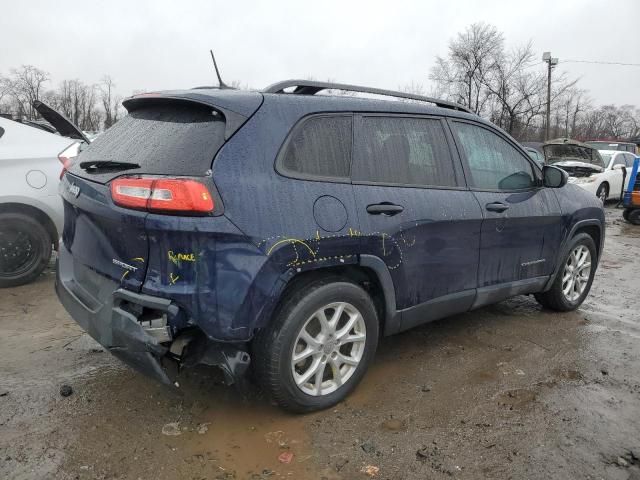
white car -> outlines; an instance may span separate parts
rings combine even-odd
[[[36,278],[47,265],[53,248],[57,248],[58,240],[63,228],[63,205],[58,193],[58,185],[65,165],[78,154],[81,146],[88,141],[81,131],[65,118],[43,103],[37,102],[33,105],[58,133],[52,133],[35,122],[23,123],[0,116],[0,288],[24,284]]]
[[[623,180],[625,176],[624,169],[626,168],[628,176],[630,174],[636,157],[633,153],[613,150],[600,150],[599,152],[605,164],[605,170],[601,173],[586,177],[582,182],[575,182],[584,188],[594,193],[603,200],[610,199],[620,199],[623,186]]]
[[[568,139],[560,139],[547,142],[543,147],[546,163],[559,167],[569,173],[569,181],[591,192],[603,201],[620,198],[623,185],[624,169],[630,170],[636,157],[633,153],[613,150],[597,150],[588,145]]]

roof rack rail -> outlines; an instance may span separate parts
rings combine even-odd
[[[474,113],[468,108],[456,103],[437,99],[430,97],[415,94],[382,89],[345,84],[307,80],[298,80],[292,79],[275,83],[265,88],[264,93],[286,93],[284,89],[294,87],[293,94],[313,95],[323,90],[331,90],[331,89],[373,94],[399,98],[403,98],[431,103],[439,107],[452,109],[462,111],[468,113]]]

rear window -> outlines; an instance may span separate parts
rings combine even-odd
[[[308,118],[296,127],[286,145],[278,164],[278,170],[286,175],[301,178],[321,178],[348,180],[350,175],[352,131],[352,121],[351,116],[316,116]]]
[[[73,174],[105,182],[119,175],[136,173],[203,176],[211,167],[214,156],[224,142],[225,121],[222,115],[208,107],[195,104],[168,102],[148,106],[133,111],[115,124],[84,149],[70,169]],[[142,168],[123,171],[116,171],[100,169],[95,172],[87,172],[79,168],[79,163],[89,161],[111,161],[136,163]]]

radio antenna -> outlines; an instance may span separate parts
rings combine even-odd
[[[215,70],[218,80],[220,89],[230,89],[233,87],[230,87],[224,83],[221,77],[216,61],[213,51],[214,50],[210,50],[211,57],[214,65]]]

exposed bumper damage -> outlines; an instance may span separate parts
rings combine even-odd
[[[172,362],[180,367],[189,367],[201,364],[222,368],[227,384],[236,383],[245,374],[250,362],[250,356],[241,346],[210,341],[196,328],[188,330],[183,334],[177,334],[171,327],[171,320],[180,314],[179,308],[169,300],[133,292],[120,288],[117,283],[75,263],[67,250],[62,245],[58,262],[56,277],[56,292],[61,302],[72,317],[88,334],[118,358],[136,370],[167,385],[176,385],[175,378],[166,367]]]

